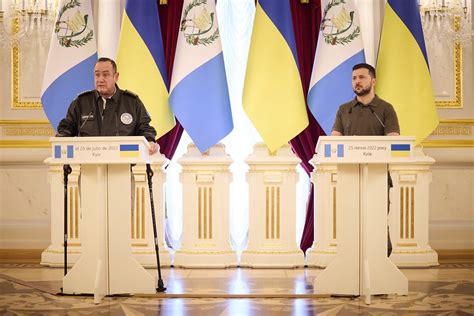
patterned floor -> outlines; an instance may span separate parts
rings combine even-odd
[[[92,296],[63,296],[51,294],[58,292],[61,285],[62,269],[41,267],[35,264],[0,264],[0,315],[315,315],[474,315],[474,263],[455,263],[427,269],[402,269],[409,280],[409,296],[392,296],[373,297],[371,305],[365,305],[363,298],[333,297],[314,297],[312,294],[314,278],[323,270],[317,269],[207,269],[163,269],[163,278],[168,289],[165,296],[121,296],[107,297],[99,304],[94,304]],[[149,270],[151,274],[156,274],[156,270]]]

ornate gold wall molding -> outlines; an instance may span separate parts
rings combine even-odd
[[[48,137],[54,136],[54,131],[48,120],[22,120],[14,119],[10,120],[0,120],[0,124],[1,136],[13,137],[18,136]],[[2,139],[0,142],[0,148],[49,148],[50,144],[48,140],[36,140],[32,139],[24,140],[10,140]]]
[[[474,125],[474,119],[440,119],[440,124],[451,124],[468,125]]]
[[[0,120],[0,126],[9,126],[28,125],[43,125],[47,127],[51,127],[51,126],[48,120],[42,120],[26,119],[22,120],[18,119],[3,119],[5,120]]]
[[[2,130],[2,136],[54,136],[54,130],[50,127],[4,127]]]
[[[438,126],[431,135],[436,136],[470,136],[473,134],[472,129],[472,125],[474,125],[474,119],[446,119],[444,120],[440,120],[440,124]]]
[[[429,141],[424,141],[421,143],[424,148],[470,148],[474,147],[474,140],[427,140]]]
[[[458,42],[454,42],[453,53],[454,82],[454,98],[450,100],[443,100],[435,101],[437,108],[449,108],[458,109],[463,108],[462,87],[462,74],[463,76],[462,67],[462,53],[463,51],[461,42],[457,41]],[[454,31],[456,32],[460,31],[461,23],[460,17],[455,17],[454,22]]]
[[[45,140],[46,141],[40,140],[0,140],[0,148],[49,148],[51,147],[51,143],[49,141]]]
[[[11,65],[12,91],[12,100],[11,109],[42,109],[42,105],[41,102],[34,102],[22,101],[20,97],[20,49],[18,44],[14,44],[11,49]],[[12,28],[14,33],[18,32],[20,27],[18,18],[13,20]]]

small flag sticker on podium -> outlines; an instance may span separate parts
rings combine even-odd
[[[121,158],[138,157],[139,155],[139,145],[137,144],[122,144],[124,145],[120,145],[120,156]]]
[[[410,149],[410,144],[392,144],[391,147],[391,156],[394,157],[409,157],[410,155],[411,150]]]
[[[337,144],[334,148],[330,145],[332,144],[325,144],[324,149],[324,157],[328,157],[326,158],[332,157],[333,154],[336,154],[338,158],[339,157],[344,157],[344,145],[342,144]]]
[[[54,150],[54,157],[55,159],[64,158],[74,158],[74,149],[73,145],[67,145],[66,149],[64,150],[63,150],[61,145],[55,145]]]

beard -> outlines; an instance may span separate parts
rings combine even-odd
[[[363,88],[361,86],[360,90],[357,90],[357,87],[353,89],[354,93],[358,96],[363,96],[368,95],[371,91],[372,87],[370,85],[369,87]]]

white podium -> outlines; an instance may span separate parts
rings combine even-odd
[[[62,137],[49,139],[52,144],[52,156],[45,161],[52,165],[81,164],[81,177],[80,181],[82,209],[81,237],[82,255],[76,263],[63,279],[63,294],[78,294],[87,293],[94,294],[94,300],[97,304],[105,295],[142,293],[151,294],[156,292],[156,279],[142,267],[132,256],[131,239],[131,164],[153,162],[154,157],[148,154],[149,145],[144,137]]]
[[[313,160],[316,165],[337,165],[336,232],[338,243],[337,255],[324,271],[314,280],[314,293],[321,294],[365,295],[366,303],[370,303],[370,296],[376,294],[393,294],[406,295],[408,291],[408,280],[387,256],[387,164],[400,162],[412,156],[414,137],[358,136],[345,136],[343,137],[320,137],[316,149],[317,154]]]

